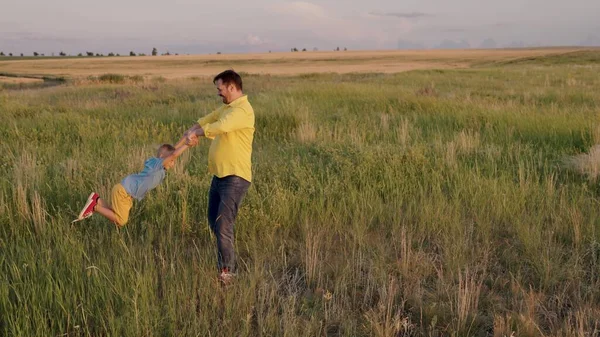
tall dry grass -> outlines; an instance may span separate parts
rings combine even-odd
[[[422,71],[392,75],[370,74],[285,76],[244,76],[256,116],[253,184],[240,210],[236,230],[240,272],[235,284],[225,291],[216,282],[214,241],[205,221],[210,176],[206,173],[208,141],[184,155],[163,185],[134,207],[129,225],[120,230],[98,217],[70,225],[91,189],[104,195],[125,175],[139,170],[158,144],[176,141],[185,128],[220,104],[209,81],[148,79],[139,83],[91,83],[25,90],[5,87],[0,92],[0,149],[6,156],[0,167],[0,334],[10,336],[139,335],[286,336],[598,336],[600,241],[597,182],[590,180],[598,136],[599,79],[594,75],[598,65],[575,66],[556,62],[548,65],[517,64],[457,71]],[[576,158],[589,169],[565,169],[564,158]],[[418,93],[435,82],[435,96]]]

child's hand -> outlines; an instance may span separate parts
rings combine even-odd
[[[192,147],[196,146],[199,142],[198,137],[194,134],[190,134],[192,135],[188,135],[188,136],[186,139],[186,145],[190,147]]]

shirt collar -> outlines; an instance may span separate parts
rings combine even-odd
[[[247,95],[244,95],[240,97],[233,101],[228,104],[226,105],[230,107],[235,107],[240,105],[243,103],[248,101]]]

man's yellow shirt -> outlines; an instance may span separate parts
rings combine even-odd
[[[255,118],[253,109],[248,100],[247,94],[227,104],[222,106],[206,116],[198,120],[198,124],[204,129],[205,137],[212,139],[208,157],[208,169],[210,173],[220,178],[232,175],[238,176],[250,182],[252,178],[251,164],[252,144],[253,142]]]

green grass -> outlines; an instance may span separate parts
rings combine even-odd
[[[69,84],[47,88],[0,88],[0,148],[4,156],[0,171],[0,334],[10,336],[209,336],[511,336],[593,336],[600,332],[600,218],[598,185],[562,166],[564,158],[585,152],[599,142],[600,81],[597,64],[538,67],[523,65],[465,70],[419,71],[397,74],[314,74],[292,77],[245,75],[245,87],[257,114],[253,159],[254,181],[240,211],[235,230],[240,270],[237,282],[224,292],[216,283],[215,245],[206,223],[207,194],[211,176],[206,173],[208,140],[183,155],[163,185],[134,207],[130,223],[121,231],[98,216],[73,225],[69,224],[92,189],[103,195],[125,175],[138,171],[160,142],[174,142],[191,123],[220,105],[209,79]]]
[[[37,79],[46,81],[59,82],[58,85],[67,81],[67,78],[60,76],[38,75],[29,75],[17,74],[2,72],[0,72],[0,76],[9,77],[20,78],[24,78]],[[0,83],[0,85],[6,84],[4,83]]]
[[[507,60],[488,62],[474,62],[482,66],[489,66],[493,65],[502,66],[529,65],[543,66],[562,65],[596,65],[600,64],[600,48],[587,48],[587,49],[575,51],[563,52],[552,54],[528,57],[523,57]]]

